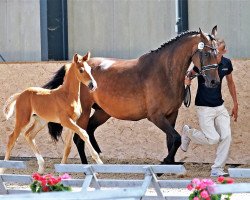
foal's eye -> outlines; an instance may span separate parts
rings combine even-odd
[[[85,69],[81,68],[79,69],[80,73],[83,73],[85,71],[83,70]]]

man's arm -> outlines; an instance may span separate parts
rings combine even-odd
[[[234,104],[231,114],[231,116],[235,117],[234,118],[234,121],[237,121],[238,115],[238,105],[237,96],[235,84],[233,78],[232,73],[228,74],[230,75],[226,75],[227,84],[229,89],[229,91],[233,100],[233,104]]]

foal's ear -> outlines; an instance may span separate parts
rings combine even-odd
[[[73,63],[77,63],[78,61],[78,54],[76,53],[73,58]]]
[[[83,61],[88,61],[90,58],[91,53],[88,51],[86,55],[83,56]]]
[[[201,37],[204,41],[206,43],[210,42],[209,41],[204,32],[199,28],[199,32],[201,36]]]
[[[217,34],[217,26],[218,25],[214,26],[212,30],[211,35],[215,38]]]

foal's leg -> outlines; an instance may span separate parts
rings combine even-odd
[[[20,113],[18,109],[16,112],[16,122],[15,127],[13,131],[9,136],[8,142],[7,144],[5,156],[4,160],[8,160],[10,159],[10,155],[11,151],[13,148],[15,143],[23,128],[25,128],[28,124],[30,120],[30,118],[29,113]],[[0,174],[4,173],[4,168],[0,168]]]
[[[83,115],[79,119],[77,122],[78,125],[84,129],[86,129],[86,120],[88,123],[87,128],[87,132],[89,136],[90,141],[94,148],[98,153],[101,153],[101,151],[97,142],[94,136],[94,132],[96,129],[98,127],[107,121],[110,117],[107,113],[100,108],[101,109],[96,109],[94,113],[91,117],[90,119],[86,119],[86,117],[89,118],[86,114],[86,112],[83,112]],[[83,151],[85,144],[83,140],[77,135],[79,134],[75,134],[73,140],[74,138],[74,143],[76,144],[81,160],[83,164],[88,164],[85,152]]]
[[[65,132],[67,132],[65,139],[65,141],[64,152],[63,157],[61,161],[62,164],[66,164],[67,163],[67,159],[71,150],[72,145],[73,133],[71,129],[69,129]]]
[[[175,162],[175,155],[178,149],[181,144],[181,138],[179,134],[173,127],[163,114],[155,113],[150,116],[147,118],[151,121],[159,128],[171,137],[173,142],[171,143],[172,147],[168,153],[168,156],[164,159],[163,164],[174,164]]]
[[[46,123],[45,121],[41,120],[41,118],[37,117],[35,117],[35,120],[31,127],[25,132],[25,138],[28,143],[33,151],[37,159],[38,165],[39,165],[38,172],[38,173],[43,174],[44,172],[44,160],[37,146],[34,138],[36,137],[37,133],[43,129],[45,127]]]
[[[85,152],[85,143],[80,137],[78,134],[74,134],[73,139],[74,142],[77,148],[82,164],[86,164],[88,163],[87,158]],[[86,130],[88,122],[89,122],[89,118],[91,111],[91,105],[88,106],[88,108],[86,104],[85,107],[82,107],[82,113],[80,117],[77,122],[77,123],[82,129]]]
[[[99,164],[103,164],[103,163],[100,158],[98,154],[93,147],[90,142],[89,137],[86,131],[77,125],[71,118],[67,118],[66,116],[62,117],[61,118],[61,124],[72,130],[77,133],[80,137],[81,139],[85,141],[88,148],[93,159]]]

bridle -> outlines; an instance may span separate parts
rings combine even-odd
[[[207,71],[212,69],[216,69],[218,68],[218,64],[216,64],[204,65],[203,57],[202,56],[202,52],[204,48],[204,47],[208,47],[209,48],[214,52],[216,53],[214,54],[217,54],[217,50],[216,47],[211,46],[207,45],[202,42],[201,41],[198,45],[198,47],[194,53],[192,54],[191,59],[197,52],[199,53],[200,63],[200,68],[202,69],[200,69],[196,66],[193,67],[194,72],[196,72],[197,73],[191,76],[188,77],[191,79],[192,79],[200,75],[202,75],[203,77],[207,76],[205,75],[205,71]],[[209,35],[209,36],[211,40],[216,40],[212,37],[214,36]]]
[[[188,77],[192,80],[194,78],[200,75],[204,77],[206,77],[205,71],[211,70],[213,69],[217,69],[219,65],[217,64],[204,65],[202,54],[202,52],[204,48],[205,47],[209,48],[217,54],[217,50],[215,47],[207,45],[202,42],[201,41],[198,45],[198,47],[192,55],[191,58],[198,52],[199,52],[200,64],[200,69],[196,66],[193,67],[195,74],[191,75],[188,75],[189,72],[187,72]],[[191,96],[190,85],[188,85],[185,87],[184,96],[184,105],[187,107],[189,107],[191,102]],[[212,41],[216,39],[211,35],[208,35],[209,37]]]

